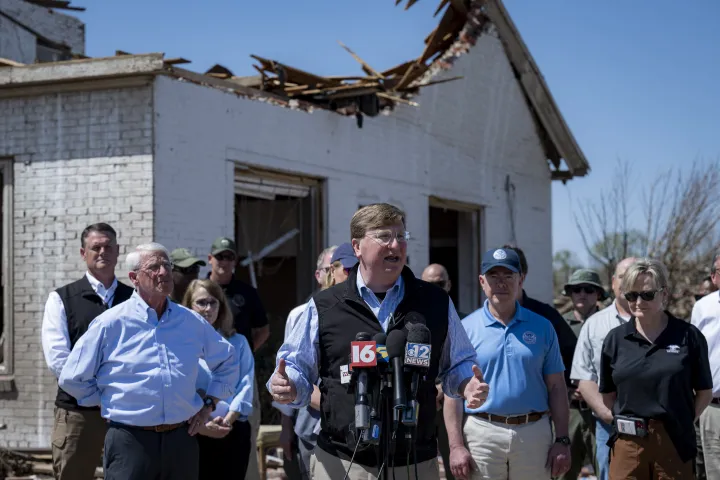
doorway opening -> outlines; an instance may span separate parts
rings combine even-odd
[[[481,239],[480,223],[481,219],[481,207],[469,204],[433,197],[429,198],[429,262],[443,265],[447,269],[451,285],[450,296],[458,311],[463,313],[468,314],[480,307],[481,294],[478,279],[480,263]]]
[[[267,342],[255,355],[258,384],[264,385],[275,366],[275,354],[283,342],[286,321],[289,311],[306,301],[317,288],[314,273],[316,269],[316,259],[323,247],[322,181],[318,179],[242,165],[236,165],[234,181],[235,200],[234,204],[235,236],[238,252],[238,263],[234,275],[240,280],[255,287],[266,311],[270,328],[270,337]],[[262,408],[262,424],[275,424],[279,419],[277,410],[270,407],[270,397],[264,389],[260,389]]]

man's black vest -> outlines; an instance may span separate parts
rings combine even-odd
[[[383,332],[381,324],[359,294],[356,283],[358,272],[355,266],[346,282],[316,294],[313,298],[317,309],[319,322],[319,375],[321,379],[321,432],[318,438],[318,446],[327,452],[342,458],[351,459],[353,452],[346,439],[352,423],[354,429],[354,395],[348,391],[348,384],[341,384],[340,367],[349,364],[350,345],[358,332],[366,332],[372,335]],[[402,272],[405,288],[404,297],[396,309],[387,332],[405,328],[405,319],[408,313],[415,312],[424,316],[427,326],[431,333],[431,365],[425,380],[421,382],[418,392],[419,413],[416,435],[416,457],[418,464],[437,457],[437,443],[435,435],[436,391],[435,382],[448,328],[449,297],[442,289],[417,279],[409,268],[405,267]],[[406,430],[401,426],[397,436],[394,466],[407,465],[409,441],[404,440]],[[375,448],[357,451],[353,462],[371,467],[379,466]]]
[[[108,308],[103,301],[94,291],[85,274],[81,279],[57,289],[56,291],[63,303],[66,316],[71,350],[80,338],[87,330],[91,322]],[[98,409],[99,407],[85,408],[78,406],[76,399],[58,387],[58,391],[55,402],[56,406],[69,410]],[[134,289],[118,281],[112,302],[112,307],[119,304],[130,298]]]

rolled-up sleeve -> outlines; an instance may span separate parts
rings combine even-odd
[[[239,378],[239,361],[233,346],[226,340],[208,323],[203,321],[202,325],[204,337],[204,359],[210,371],[210,381],[206,393],[209,396],[220,398],[227,398],[233,395]]]
[[[96,375],[103,358],[103,348],[105,341],[105,330],[102,322],[94,321],[87,331],[77,342],[67,358],[60,374],[58,381],[59,386],[78,401],[78,405],[88,407],[100,405],[101,396],[97,384]]]
[[[587,320],[581,328],[573,358],[570,376],[572,380],[581,380],[598,382],[598,376],[593,362],[592,353],[592,345],[590,339],[590,324]]]
[[[451,398],[460,398],[459,389],[463,381],[473,376],[472,368],[476,363],[476,352],[472,345],[462,324],[452,301],[449,301],[448,314],[448,330],[440,362],[440,377],[442,381],[443,392]]]
[[[310,401],[313,385],[317,382],[318,374],[318,361],[319,357],[318,348],[318,316],[314,301],[310,300],[290,332],[285,342],[279,350],[276,359],[278,363],[282,358],[286,363],[286,372],[289,378],[294,382],[297,392],[296,400],[288,405],[294,408],[300,408],[306,406]],[[265,386],[271,392],[270,379]]]
[[[239,360],[239,381],[236,387],[235,397],[231,401],[229,409],[240,414],[240,420],[246,420],[252,412],[253,405],[254,385],[254,359],[249,344],[243,335],[236,335],[237,339],[235,346],[236,355]]]

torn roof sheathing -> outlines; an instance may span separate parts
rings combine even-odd
[[[162,54],[133,55],[123,51],[116,51],[116,57],[76,60],[37,65],[19,66],[0,60],[0,88],[43,82],[58,82],[92,78],[91,69],[71,67],[86,62],[97,62],[106,68],[96,70],[99,78],[147,74],[164,74],[187,81],[223,90],[247,98],[293,109],[299,109],[309,112],[316,108],[328,109],[342,115],[369,116],[390,112],[397,104],[417,106],[412,100],[423,87],[460,79],[456,77],[433,80],[440,72],[451,69],[456,59],[467,53],[490,26],[494,26],[517,76],[536,121],[546,154],[555,167],[552,178],[564,181],[575,176],[584,176],[589,170],[589,165],[566,124],[539,71],[500,0],[441,0],[434,15],[442,15],[437,27],[426,37],[419,57],[383,71],[376,70],[345,45],[340,44],[359,64],[364,76],[320,76],[280,62],[255,55],[250,56],[257,62],[253,66],[260,74],[253,77],[235,76],[231,70],[218,63],[202,74],[176,67],[190,61],[183,58],[165,58]],[[405,10],[409,8],[418,0],[406,0]],[[561,160],[565,160],[568,170],[560,171]],[[57,0],[31,0],[35,2],[51,3]],[[116,63],[122,57],[129,62]],[[405,0],[395,0],[397,5]]]

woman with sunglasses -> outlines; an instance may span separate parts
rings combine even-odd
[[[198,436],[200,455],[200,478],[245,478],[251,447],[251,427],[247,420],[252,411],[254,380],[254,361],[251,349],[245,337],[236,333],[233,327],[233,319],[231,311],[221,287],[211,280],[195,280],[190,283],[183,299],[184,306],[200,314],[225,338],[233,345],[240,364],[240,377],[233,397],[226,402],[219,402],[212,414],[211,418],[223,417],[222,423],[232,428],[228,434],[222,438],[213,438],[202,435]],[[201,358],[197,386],[198,390],[206,390],[210,379],[206,365]]]
[[[663,264],[655,260],[643,259],[631,264],[622,280],[621,291],[629,303],[632,319],[609,332],[603,344],[599,388],[605,404],[613,413],[614,432],[607,444],[611,447],[610,468],[610,479],[693,479],[693,459],[696,453],[694,422],[710,402],[712,385],[706,340],[696,327],[672,315],[664,309],[669,297],[667,271]]]

